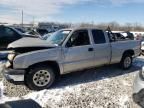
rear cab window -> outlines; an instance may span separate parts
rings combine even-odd
[[[101,44],[106,43],[106,41],[104,33],[102,30],[98,30],[94,29],[90,32],[92,32],[93,39],[95,44]]]

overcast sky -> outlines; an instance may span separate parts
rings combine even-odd
[[[144,24],[144,17],[143,13],[144,7],[144,0],[0,0],[0,22],[16,23],[20,23],[21,21],[21,12],[23,9],[24,13],[24,21],[25,23],[32,22],[34,16],[35,22],[42,21],[48,21],[67,22],[77,23],[86,22],[95,22],[93,23],[107,22],[116,21],[123,24],[124,23],[128,22],[133,23],[131,22],[136,22]]]

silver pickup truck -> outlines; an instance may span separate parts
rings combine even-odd
[[[24,82],[30,89],[36,90],[40,90],[45,89],[51,86],[54,82],[56,78],[60,75],[76,71],[99,66],[112,64],[116,63],[120,63],[121,69],[129,69],[132,65],[132,59],[140,54],[140,41],[132,40],[118,40],[113,38],[112,33],[101,30],[94,28],[71,28],[69,29],[63,29],[56,32],[46,39],[48,40],[43,40],[36,38],[24,38],[14,42],[9,45],[8,49],[13,51],[8,55],[8,60],[3,71],[3,73],[6,79],[11,82],[14,83]]]

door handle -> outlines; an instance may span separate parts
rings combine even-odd
[[[94,49],[92,48],[88,48],[88,51],[94,51]]]

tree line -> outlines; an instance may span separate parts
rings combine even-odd
[[[142,24],[138,23],[127,23],[123,24],[123,25],[116,22],[112,22],[108,23],[101,23],[97,24],[91,23],[86,23],[74,24],[74,26],[86,27],[91,26],[101,29],[106,30],[109,26],[112,31],[133,31],[144,32],[144,28]]]

